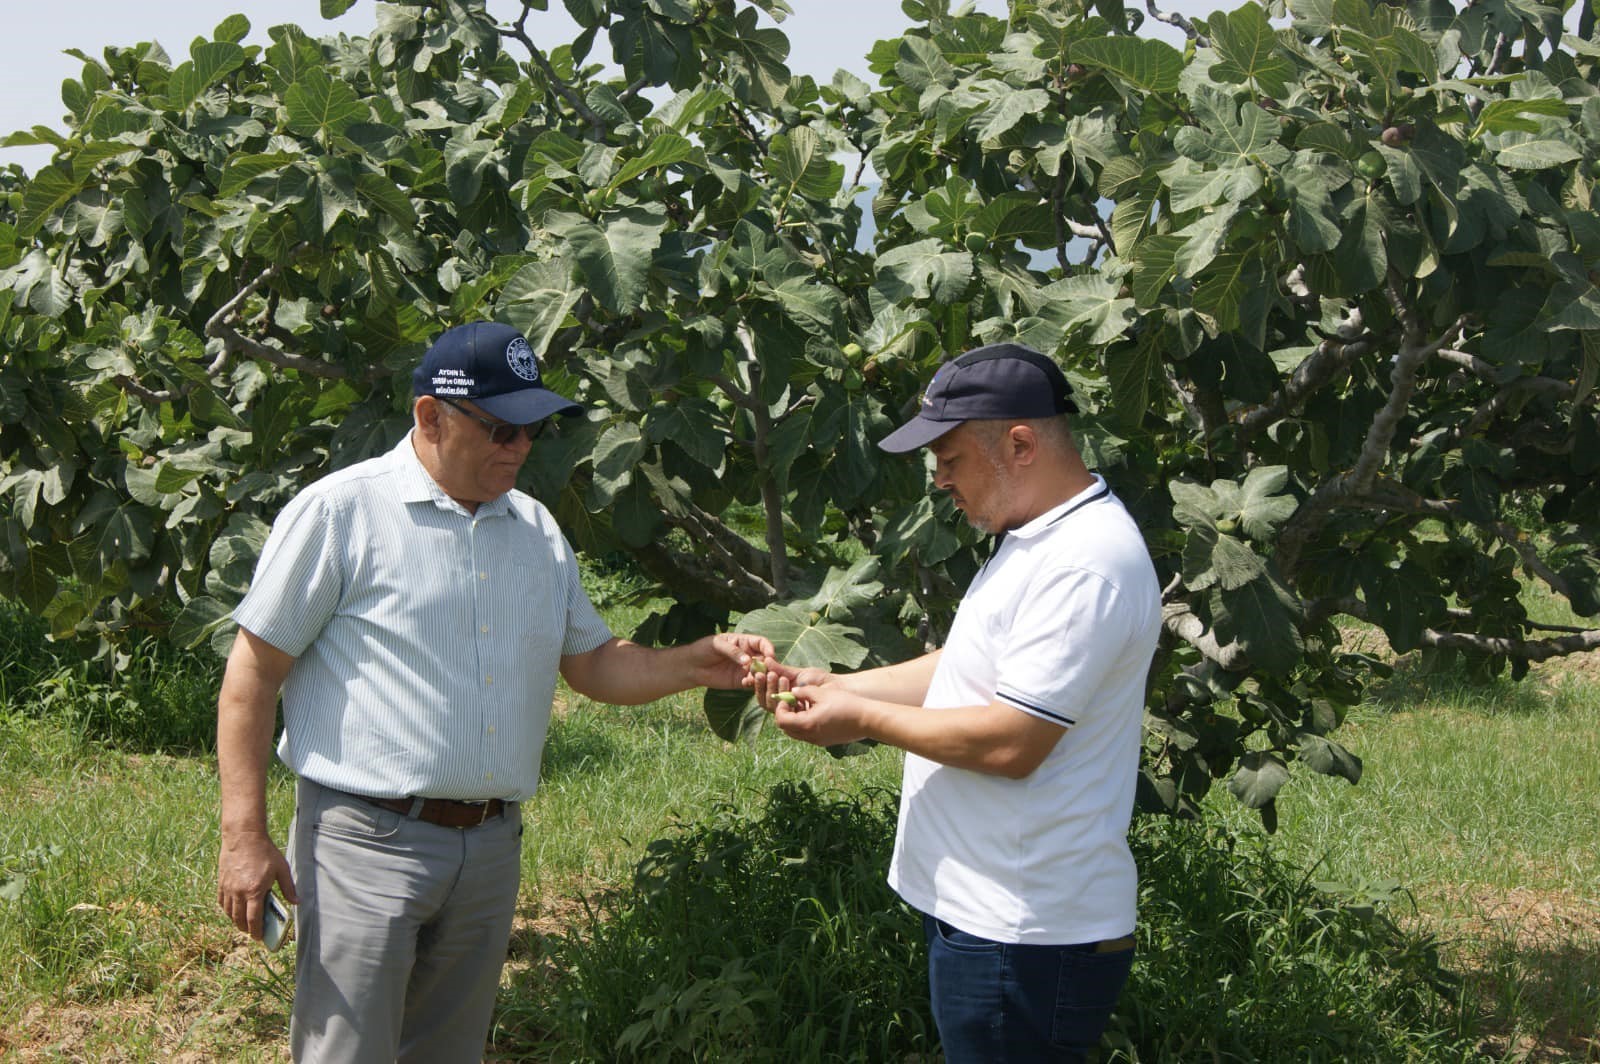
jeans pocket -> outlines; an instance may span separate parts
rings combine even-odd
[[[938,941],[947,948],[964,953],[1000,953],[1003,949],[1003,944],[961,930],[941,920],[933,919],[933,925]]]
[[[1126,982],[1132,965],[1134,949],[1128,949],[1109,953],[1071,952],[1062,954],[1051,1037],[1054,1046],[1085,1051],[1097,1046]]]
[[[398,832],[402,815],[357,799],[326,797],[319,804],[312,828],[318,835],[327,835],[359,841],[381,842],[392,837]]]

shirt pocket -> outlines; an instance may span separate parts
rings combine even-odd
[[[564,628],[566,608],[565,595],[566,585],[557,567],[546,558],[534,557],[519,557],[513,562],[511,597],[507,604],[527,639],[544,638],[553,630],[559,631]]]

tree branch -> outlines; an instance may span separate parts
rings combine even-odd
[[[1292,372],[1289,379],[1267,403],[1246,410],[1235,417],[1242,442],[1247,441],[1268,427],[1297,406],[1310,394],[1333,380],[1357,360],[1377,349],[1377,339],[1365,330],[1364,317],[1357,307],[1339,328],[1337,336],[1324,339]]]
[[[179,399],[188,395],[195,386],[195,382],[191,381],[181,388],[176,390],[170,389],[157,391],[146,388],[135,379],[125,374],[117,374],[111,379],[126,392],[148,403],[157,405]]]
[[[763,608],[772,601],[772,589],[763,582],[742,571],[727,575],[712,568],[701,555],[673,550],[658,539],[637,548],[632,548],[632,553],[646,573],[664,587],[671,588],[681,597],[702,599],[722,608],[739,612],[747,612]]]
[[[697,544],[702,545],[722,562],[731,584],[762,591],[769,599],[785,597],[780,590],[769,584],[752,570],[760,567],[747,564],[753,553],[757,562],[763,559],[749,545],[714,517],[691,505],[682,516],[667,516],[667,522],[689,534]]]
[[[1192,22],[1180,13],[1176,12],[1162,12],[1156,6],[1155,0],[1146,0],[1146,9],[1149,15],[1156,20],[1179,28],[1188,39],[1195,42],[1198,47],[1205,47],[1208,43],[1205,38],[1200,35]]]
[[[207,366],[206,375],[210,378],[217,378],[226,367],[230,355],[239,352],[281,368],[292,369],[322,378],[346,378],[350,374],[341,367],[319,360],[293,354],[246,337],[229,323],[239,317],[239,310],[247,300],[278,275],[300,255],[311,247],[308,241],[292,249],[285,261],[268,266],[241,287],[239,291],[213,313],[202,330],[205,336],[222,341],[221,349]],[[118,374],[111,379],[125,392],[147,403],[159,404],[177,401],[190,395],[199,384],[193,380],[178,388],[157,390],[146,387],[130,375]],[[269,318],[273,304],[269,302],[269,309],[263,316],[263,324],[271,326]]]
[[[523,10],[510,29],[498,30],[502,37],[515,40],[522,44],[556,93],[569,105],[582,121],[589,125],[597,134],[604,130],[605,124],[599,115],[589,107],[581,95],[558,75],[542,51],[534,43],[526,30],[525,24],[531,9],[525,4]]]
[[[1490,62],[1484,73],[1487,77],[1498,74],[1508,54],[1510,41],[1506,33],[1498,33]]]
[[[626,103],[640,93],[642,89],[651,85],[648,77],[642,75],[618,94],[617,99],[619,103]]]
[[[767,141],[743,110],[733,103],[727,104],[735,117],[738,125],[745,134],[764,155],[769,150]]]
[[[1438,648],[1469,650],[1485,654],[1500,655],[1531,661],[1537,661],[1600,649],[1600,629],[1587,630],[1575,634],[1544,640],[1528,640],[1426,629],[1422,634],[1421,645]]]
[[[1521,627],[1532,630],[1562,631],[1569,634],[1549,639],[1531,640],[1431,629],[1423,630],[1420,645],[1438,648],[1468,650],[1485,654],[1495,654],[1532,661],[1537,661],[1600,649],[1600,629],[1580,629],[1563,626],[1553,626],[1524,621]],[[1335,614],[1344,614],[1366,622],[1369,616],[1364,602],[1353,598],[1317,600],[1308,605],[1308,616],[1324,619]],[[1452,618],[1463,621],[1474,619],[1469,611],[1451,610]]]
[[[1421,315],[1403,299],[1397,274],[1392,269],[1386,292],[1404,331],[1401,351],[1395,356],[1389,397],[1374,417],[1354,467],[1323,483],[1283,527],[1279,536],[1277,556],[1281,571],[1287,578],[1297,569],[1301,552],[1311,537],[1323,526],[1327,515],[1342,498],[1368,493],[1386,457],[1415,389],[1418,369],[1427,358],[1453,344],[1467,325],[1470,317],[1462,314],[1438,339],[1425,340]]]
[[[765,515],[765,534],[771,574],[771,583],[779,598],[786,599],[790,593],[787,572],[787,551],[783,523],[783,500],[778,487],[776,472],[769,467],[768,439],[772,426],[771,414],[765,403],[760,401],[762,393],[762,367],[754,349],[753,337],[745,324],[741,323],[735,331],[748,360],[753,404],[752,417],[754,428],[752,446],[757,468],[760,475],[760,487]]]
[[[715,373],[706,375],[706,379],[717,386],[723,392],[739,407],[753,413],[760,406],[753,394],[745,390],[725,374]]]
[[[1186,601],[1177,601],[1164,604],[1162,617],[1164,630],[1171,635],[1182,640],[1197,649],[1204,656],[1226,670],[1236,672],[1247,670],[1251,664],[1241,645],[1236,641],[1224,645],[1219,643],[1213,630],[1207,628]]]
[[[695,529],[686,529],[713,541],[729,563],[748,571],[754,579],[756,574],[771,567],[767,555],[725,524],[720,518],[705,511],[691,502],[685,502],[686,517],[696,525]]]

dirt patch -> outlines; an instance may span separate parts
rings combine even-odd
[[[207,927],[173,949],[171,970],[163,974],[159,988],[152,993],[93,1003],[53,1001],[31,1003],[14,1023],[0,1027],[0,1060],[22,1064],[69,1061],[115,1064],[156,1061],[166,1064],[277,1062],[289,1060],[288,1039],[291,952],[287,949],[269,961],[260,948],[228,930]],[[587,925],[584,899],[598,897],[595,883],[553,885],[544,896],[522,901],[514,925],[502,983],[523,988],[556,978],[544,940]]]
[[[1496,891],[1478,887],[1445,886],[1439,892],[1467,913],[1455,923],[1455,932],[1474,939],[1508,940],[1519,948],[1531,949],[1585,942],[1600,951],[1600,903],[1569,892],[1524,888]]]
[[[0,1031],[0,1058],[20,1064],[67,1060],[111,1064],[158,1060],[165,1064],[201,1064],[212,1061],[278,1062],[287,1060],[287,1003],[272,996],[259,947],[238,943],[223,951],[213,943],[195,943],[155,993],[93,1003],[37,1002],[28,1006],[11,1030]]]
[[[1420,918],[1418,922],[1441,940],[1446,965],[1462,975],[1467,1003],[1488,1035],[1482,1048],[1491,1058],[1525,1064],[1567,1064],[1600,1060],[1600,903],[1569,892],[1523,888],[1498,891],[1476,886],[1434,885],[1434,889],[1454,916]],[[1525,1018],[1518,1029],[1508,1017],[1507,999],[1516,996],[1514,1012]],[[1539,1030],[1526,1030],[1527,1016],[1544,1018]]]
[[[1587,682],[1600,680],[1600,650],[1593,650],[1551,659],[1535,664],[1530,671],[1547,679],[1553,676],[1569,676]]]

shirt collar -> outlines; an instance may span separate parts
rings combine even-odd
[[[443,490],[427,471],[416,453],[412,440],[412,435],[409,431],[388,454],[388,460],[398,479],[398,498],[405,504],[430,502],[444,510],[457,511],[464,509]],[[479,504],[475,517],[497,516],[512,513],[508,492],[493,500]]]
[[[1097,473],[1092,473],[1092,484],[1078,493],[1023,525],[1009,531],[1007,536],[1026,539],[1039,535],[1077,509],[1109,494],[1109,489],[1102,477]]]

